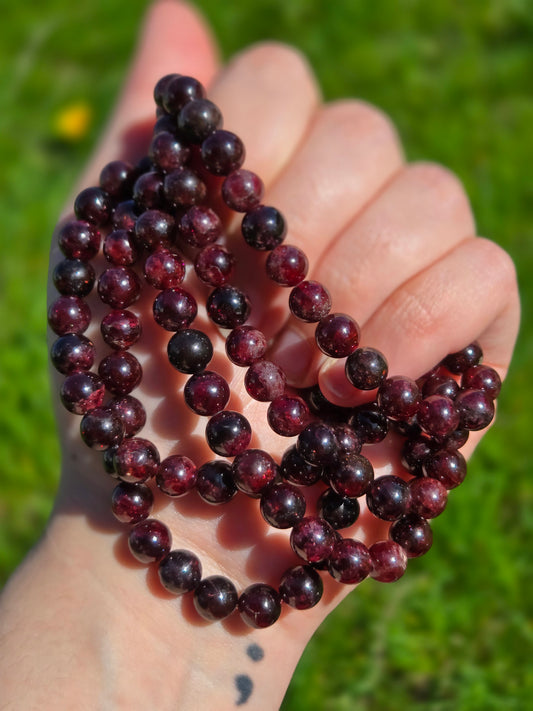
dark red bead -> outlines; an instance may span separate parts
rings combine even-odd
[[[58,235],[58,243],[61,250],[68,258],[87,261],[96,256],[100,249],[101,237],[100,233],[96,227],[86,221],[72,220],[62,226]]]
[[[404,376],[393,376],[383,382],[378,391],[377,398],[377,402],[383,413],[388,417],[394,420],[404,420],[410,418],[417,412],[420,401],[420,391],[415,381]]]
[[[308,463],[298,452],[296,445],[294,445],[287,449],[283,455],[280,466],[281,475],[287,481],[294,484],[302,486],[311,486],[321,479],[323,469],[319,466],[314,466]]]
[[[165,589],[174,594],[180,595],[195,590],[200,583],[202,571],[202,567],[199,559],[191,552],[187,550],[172,550],[160,562],[158,568],[158,573],[161,583]]]
[[[248,212],[259,205],[263,196],[264,188],[262,181],[256,174],[251,171],[243,169],[238,169],[227,176],[224,181],[221,189],[223,199],[230,209],[239,212]]]
[[[108,407],[119,416],[123,425],[125,437],[131,437],[139,432],[144,426],[146,422],[146,412],[141,402],[136,398],[130,395],[126,395],[109,400]]]
[[[308,565],[299,565],[291,568],[284,572],[280,580],[279,590],[281,598],[285,603],[294,608],[300,610],[304,610],[312,608],[319,602],[322,597],[323,591],[323,584],[320,575],[315,569]]]
[[[139,561],[143,563],[151,563],[160,561],[170,552],[172,536],[167,526],[160,521],[155,519],[147,519],[133,526],[130,532],[128,540],[129,549],[134,557]]]
[[[110,196],[103,190],[99,187],[90,187],[81,191],[75,199],[74,206],[74,211],[78,220],[86,221],[99,227],[105,225],[108,221],[111,215],[112,206]]]
[[[156,482],[161,491],[172,497],[179,497],[183,496],[193,489],[196,485],[197,477],[197,469],[194,463],[187,457],[183,455],[171,455],[162,461],[159,466],[156,475]]]
[[[330,314],[321,319],[316,328],[315,335],[316,343],[323,353],[331,357],[338,358],[342,358],[350,355],[357,348],[360,338],[360,330],[358,324],[349,316],[345,314],[337,313],[335,314]]]
[[[164,178],[162,174],[155,171],[151,170],[140,175],[135,182],[133,188],[133,197],[135,204],[139,210],[157,209],[163,206],[164,200]]]
[[[185,328],[190,325],[197,315],[197,303],[193,296],[187,291],[179,287],[170,289],[166,289],[160,292],[154,301],[153,308],[154,320],[161,326],[167,330],[172,331],[177,331]]]
[[[354,408],[349,423],[364,444],[374,444],[380,442],[386,437],[389,427],[387,418],[375,403],[371,403]]]
[[[371,573],[373,566],[372,559],[369,550],[366,545],[359,541],[350,539],[340,539],[335,545],[328,561],[328,569],[332,577],[339,582],[346,584],[358,584],[367,577]]]
[[[441,439],[455,430],[459,424],[459,415],[454,405],[454,402],[447,397],[440,395],[432,395],[421,400],[419,406],[417,414],[417,422],[424,431],[431,436]]]
[[[463,373],[461,381],[461,385],[464,390],[481,390],[494,399],[499,395],[501,387],[501,379],[497,371],[490,367],[485,365],[474,365]]]
[[[280,435],[289,437],[297,435],[304,429],[309,420],[309,410],[304,400],[296,396],[283,396],[273,399],[268,408],[267,413],[267,419],[269,424],[273,431]]]
[[[120,443],[123,438],[124,430],[121,420],[113,411],[105,407],[96,407],[84,415],[80,424],[80,430],[81,436],[86,445],[95,450],[102,451]]]
[[[331,298],[329,293],[323,285],[315,281],[303,281],[292,289],[289,298],[289,306],[293,315],[306,322],[318,322],[328,314],[331,308]]]
[[[50,305],[48,312],[48,322],[52,330],[59,336],[70,334],[74,334],[81,335],[87,328],[91,320],[91,311],[85,301],[78,297],[74,296],[61,296]]]
[[[453,432],[448,435],[442,442],[442,447],[454,449],[459,449],[465,445],[468,440],[470,432],[465,428],[459,428]]]
[[[138,207],[134,200],[126,200],[116,205],[113,211],[112,218],[112,222],[115,229],[123,229],[129,232],[133,232],[138,215]]]
[[[161,130],[153,135],[149,148],[149,156],[156,167],[164,173],[167,173],[180,167],[185,164],[189,156],[190,150],[186,143],[171,132]]]
[[[461,391],[457,396],[455,400],[455,405],[460,418],[460,426],[469,430],[476,431],[483,429],[491,423],[494,417],[495,409],[492,398],[486,391],[470,389]]]
[[[222,234],[222,224],[220,219],[216,213],[210,208],[205,206],[193,205],[182,216],[178,225],[180,237],[189,245],[200,248],[212,243],[216,241]]]
[[[183,329],[172,336],[168,343],[167,350],[169,361],[174,368],[183,373],[190,374],[199,373],[205,369],[213,356],[213,347],[209,338],[204,332],[193,329]]]
[[[137,358],[127,351],[116,351],[105,357],[101,362],[98,369],[98,373],[104,382],[108,391],[118,395],[126,395],[139,385],[142,379],[142,368]]]
[[[213,131],[202,143],[201,148],[201,155],[203,163],[206,169],[213,174],[219,176],[227,175],[236,170],[241,166],[244,161],[245,155],[245,149],[241,140],[235,133],[221,129]]]
[[[122,199],[128,196],[131,192],[133,182],[134,168],[130,163],[120,160],[114,160],[105,165],[101,171],[99,179],[100,187],[107,193],[113,197],[118,199]]]
[[[231,466],[228,462],[221,460],[216,460],[202,464],[197,471],[196,489],[200,497],[205,501],[210,504],[216,505],[226,503],[232,499],[237,491],[233,478]]]
[[[304,280],[307,274],[309,266],[308,260],[304,252],[297,247],[290,245],[282,244],[274,248],[268,256],[265,266],[268,277],[281,286],[295,286]]]
[[[50,353],[52,363],[59,372],[65,375],[69,375],[76,372],[89,370],[92,366],[94,362],[95,350],[93,343],[86,337],[78,334],[67,334],[57,339],[52,346]]]
[[[251,326],[242,325],[233,329],[226,339],[226,352],[230,360],[235,364],[241,366],[247,366],[251,365],[263,357],[267,348],[267,341],[265,335],[257,329]]]
[[[115,452],[114,459],[115,471],[121,480],[132,483],[136,483],[143,482],[155,476],[159,465],[160,459],[158,451],[154,444],[150,441],[142,438],[127,438],[122,441]]]
[[[125,482],[120,482],[115,488],[112,493],[111,505],[112,511],[116,519],[122,523],[131,524],[137,523],[145,519],[150,515],[153,505],[153,494],[150,488],[143,484],[137,484]]]
[[[101,274],[98,284],[98,293],[102,301],[115,309],[123,309],[134,303],[139,297],[141,290],[141,283],[136,273],[128,267],[121,266],[108,268]]]
[[[183,281],[185,274],[185,265],[182,257],[178,254],[174,252],[163,248],[159,248],[147,257],[144,267],[144,274],[148,283],[155,288],[161,290],[178,287]]]
[[[371,462],[364,456],[360,454],[354,454],[337,462],[327,469],[327,478],[332,488],[340,495],[344,497],[356,498],[367,493],[374,480],[374,471]]]
[[[139,251],[135,240],[130,232],[122,229],[117,229],[109,233],[105,238],[103,247],[104,255],[109,262],[117,266],[128,266],[133,264],[139,259]]]
[[[157,91],[156,93],[158,102],[168,113],[177,115],[186,103],[197,99],[201,99],[205,97],[205,90],[202,84],[193,77],[178,74],[174,75],[168,75],[157,83],[156,87]]]
[[[101,326],[101,331],[104,341],[111,347],[117,350],[126,350],[136,343],[140,337],[141,333],[141,325],[137,316],[129,310],[112,310],[102,319]]]
[[[263,583],[257,583],[249,586],[245,589],[239,598],[238,603],[238,610],[243,620],[250,626],[254,628],[265,628],[270,626],[276,622],[281,613],[281,602],[279,594],[275,589],[268,585]]]
[[[206,437],[209,447],[217,454],[224,456],[235,456],[243,452],[249,445],[251,438],[251,428],[247,419],[240,413],[233,411],[226,410],[219,413],[210,418],[206,427]]]
[[[483,355],[479,343],[475,342],[466,347],[462,350],[455,353],[450,354],[443,359],[442,363],[449,371],[455,374],[459,374],[464,372],[469,368],[480,363]]]
[[[172,242],[175,234],[175,220],[171,215],[164,211],[156,209],[150,209],[143,212],[136,220],[134,230],[139,243],[147,249],[153,250],[160,246],[165,246]]]
[[[208,297],[206,306],[208,315],[212,321],[223,328],[232,329],[243,324],[249,316],[251,308],[250,302],[247,296],[239,289],[233,286],[228,285],[224,285],[214,289]]]
[[[439,395],[447,397],[453,401],[458,393],[460,388],[455,379],[449,375],[442,374],[437,372],[424,379],[422,387],[422,394],[424,398],[434,395]]]
[[[207,99],[199,98],[187,102],[181,109],[177,118],[177,124],[180,135],[184,137],[186,141],[195,144],[199,144],[213,132],[222,125],[222,116],[220,111],[216,105]]]
[[[236,261],[235,256],[225,248],[219,245],[210,245],[203,248],[196,256],[194,264],[195,271],[199,279],[207,284],[215,287],[224,285],[230,279],[233,274]]]
[[[233,583],[226,577],[216,575],[202,579],[194,591],[194,604],[197,611],[200,616],[209,621],[220,620],[225,618],[233,612],[238,602],[238,596],[237,591]]]
[[[260,497],[263,490],[273,483],[277,475],[277,465],[268,453],[258,449],[249,449],[236,456],[232,465],[232,473],[235,484],[238,489],[249,496],[256,498]]]
[[[242,234],[246,243],[251,247],[259,251],[269,251],[279,246],[285,238],[287,230],[285,221],[282,214],[275,207],[263,205],[259,205],[248,212],[244,215],[241,226]]]
[[[458,487],[463,481],[467,472],[466,460],[460,452],[450,449],[442,449],[432,453],[426,457],[423,463],[423,471],[426,476],[439,480],[448,490]]]
[[[402,448],[401,459],[403,465],[416,476],[422,476],[422,466],[424,459],[435,451],[439,446],[431,439],[425,436],[419,436],[406,440]]]
[[[333,428],[326,424],[319,422],[312,422],[304,428],[298,437],[296,447],[301,457],[310,464],[314,466],[323,466],[331,463],[336,460],[337,452],[337,444],[335,434]]]
[[[379,350],[367,347],[356,349],[347,359],[345,366],[345,371],[348,381],[357,388],[361,390],[371,390],[380,386],[386,378],[388,373],[388,365],[384,356]]]
[[[334,430],[337,441],[338,449],[338,458],[341,459],[349,458],[351,455],[360,453],[362,447],[362,443],[360,438],[350,426],[346,424],[338,424],[340,425],[335,425]]]
[[[295,525],[291,532],[290,540],[291,546],[296,554],[309,563],[318,564],[324,563],[328,559],[332,552],[336,541],[336,534],[333,528],[325,521],[318,517],[310,516],[304,518]]]
[[[230,395],[230,391],[228,383],[222,376],[215,372],[211,371],[204,371],[200,373],[192,375],[187,382],[184,389],[184,398],[187,405],[197,414],[207,416],[213,415],[224,409],[228,402]]]
[[[260,509],[263,518],[272,526],[279,529],[284,529],[293,527],[296,523],[304,517],[306,508],[306,500],[302,493],[295,486],[282,482],[273,484],[264,490],[261,496]]]
[[[414,513],[410,513],[403,516],[392,524],[389,531],[390,538],[401,546],[404,550],[408,558],[418,557],[426,553],[430,548],[432,544],[433,538],[431,527],[425,519],[419,515]]]
[[[359,517],[360,509],[359,502],[355,499],[346,497],[339,494],[331,488],[327,488],[321,495],[317,503],[317,511],[319,516],[325,520],[336,530],[346,528],[354,524]]]
[[[301,393],[306,400],[311,411],[320,419],[330,423],[345,423],[352,412],[349,408],[342,407],[332,404],[323,394],[318,385],[315,385]]]
[[[281,368],[271,361],[263,359],[256,362],[248,368],[244,381],[245,387],[249,395],[258,401],[265,402],[271,401],[283,395],[286,384],[286,377],[284,372]]]
[[[372,561],[372,570],[369,576],[381,582],[393,582],[399,579],[404,573],[406,569],[408,560],[405,552],[401,546],[395,542],[390,540],[375,542],[369,549]]]
[[[368,509],[377,517],[383,520],[392,521],[401,517],[405,512],[408,504],[409,496],[409,488],[406,482],[402,479],[393,475],[385,475],[375,479],[370,486],[366,495],[366,501]]]
[[[90,372],[79,372],[69,375],[62,384],[60,390],[60,395],[61,401],[66,409],[75,414],[83,415],[93,409],[101,406],[103,402],[105,394],[105,387],[101,378],[94,373]]]
[[[164,76],[159,79],[156,84],[154,88],[154,101],[158,107],[163,107],[163,101],[165,92],[168,86],[172,80],[180,76],[180,75],[176,73],[172,73]]]
[[[83,297],[88,295],[92,291],[95,280],[95,273],[91,264],[78,259],[64,259],[55,266],[53,273],[53,282],[58,292],[63,295]]]
[[[446,506],[448,494],[444,485],[436,479],[429,477],[420,477],[412,479],[408,482],[409,490],[409,497],[407,509],[408,513],[415,513],[426,519],[435,518],[443,512]]]
[[[201,203],[205,199],[207,192],[207,188],[205,184],[195,172],[188,168],[181,168],[171,172],[165,177],[164,182],[163,189],[166,200],[174,207],[189,207]]]

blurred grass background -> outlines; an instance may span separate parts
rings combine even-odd
[[[283,705],[284,711],[319,708],[325,711],[423,709],[434,711],[521,710],[529,708],[533,692],[531,603],[533,522],[530,465],[533,336],[529,319],[533,296],[533,244],[531,222],[533,199],[533,94],[533,4],[528,0],[492,0],[462,3],[416,0],[337,0],[329,5],[318,0],[256,0],[252,3],[198,0],[197,4],[210,20],[226,57],[252,42],[270,37],[295,44],[309,57],[328,99],[352,95],[373,102],[389,113],[397,124],[410,159],[429,159],[445,163],[464,180],[477,216],[479,233],[493,238],[514,256],[520,278],[524,320],[517,352],[500,401],[498,424],[479,448],[469,468],[469,476],[441,518],[434,521],[435,545],[427,557],[412,562],[407,576],[393,587],[369,582],[347,599],[308,646]],[[43,4],[37,1],[4,5],[0,49],[0,245],[0,583],[4,581],[41,532],[50,508],[57,480],[58,452],[49,404],[45,339],[45,280],[49,239],[58,213],[103,124],[126,69],[146,2],[111,0],[48,0]],[[57,120],[72,110],[74,134],[69,140]]]

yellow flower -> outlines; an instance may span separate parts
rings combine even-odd
[[[73,142],[79,141],[86,135],[90,125],[92,117],[92,111],[90,106],[86,102],[80,101],[66,106],[59,110],[56,114],[53,120],[53,130],[55,135],[59,138],[66,141]]]

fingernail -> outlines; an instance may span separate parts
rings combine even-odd
[[[296,385],[301,385],[308,379],[310,367],[315,353],[314,346],[314,339],[310,339],[306,334],[289,326],[283,333],[276,342],[272,352],[272,360],[282,367],[287,377],[289,384]]]

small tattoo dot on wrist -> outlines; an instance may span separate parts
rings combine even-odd
[[[247,655],[252,661],[257,662],[262,660],[264,656],[264,651],[259,645],[254,643],[248,646],[246,651]]]

